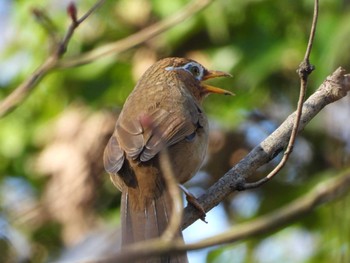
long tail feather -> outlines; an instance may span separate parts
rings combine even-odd
[[[171,215],[171,201],[169,196],[165,190],[161,195],[149,200],[144,200],[143,205],[136,209],[134,204],[132,202],[135,197],[131,197],[132,195],[141,193],[129,187],[122,195],[122,205],[121,209],[122,213],[122,244],[123,246],[141,241],[159,237],[163,233],[167,226]],[[168,263],[181,263],[188,262],[186,253],[180,253],[182,254],[170,255],[138,261],[138,263],[143,262]],[[181,232],[179,229],[178,237],[183,237]]]

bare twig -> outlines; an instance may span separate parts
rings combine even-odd
[[[108,55],[121,53],[146,41],[153,37],[162,33],[167,30],[191,17],[209,5],[209,4],[215,0],[196,0],[187,5],[186,7],[173,15],[130,36],[121,40],[102,46],[77,57],[64,59],[62,57],[66,50],[69,42],[76,28],[98,8],[103,4],[104,0],[100,0],[87,12],[79,19],[74,19],[72,16],[72,11],[68,11],[72,21],[63,39],[58,45],[56,49],[38,69],[18,86],[13,92],[0,102],[0,118],[8,113],[22,102],[43,78],[50,72],[57,69],[74,67],[92,62]]]
[[[57,27],[56,26],[49,16],[48,16],[44,10],[37,8],[33,8],[31,11],[40,25],[41,25],[48,35],[49,35],[50,39],[49,39],[54,45],[58,43],[59,39]]]
[[[220,203],[223,199],[236,190],[240,190],[244,187],[246,179],[256,172],[259,167],[267,163],[275,157],[280,152],[285,148],[288,143],[293,126],[295,122],[296,113],[293,113],[268,137],[261,143],[253,149],[250,153],[231,169],[212,186],[208,190],[205,194],[198,198],[198,201],[207,212]],[[303,105],[301,118],[300,122],[299,131],[303,129],[307,124],[313,118],[327,105],[346,96],[350,89],[350,74],[345,74],[345,69],[339,68],[333,74],[328,77],[315,93],[310,96]],[[199,213],[190,206],[186,206],[183,225],[183,229],[187,227],[200,217]]]
[[[180,226],[182,222],[183,210],[183,204],[181,194],[173,171],[171,162],[169,158],[169,155],[166,149],[161,152],[160,157],[160,164],[162,173],[167,187],[168,193],[171,197],[172,203],[172,210],[169,222],[167,227],[163,233],[161,237],[162,240],[170,241],[178,234],[180,230]]]
[[[50,56],[31,76],[23,82],[11,93],[4,99],[0,103],[0,117],[1,117],[8,113],[28,96],[29,92],[39,83],[39,81],[53,69],[56,62],[54,57]]]
[[[79,25],[83,22],[95,11],[106,1],[104,0],[100,0],[95,3],[95,5],[90,8],[81,18],[77,19],[77,11],[75,5],[72,3],[68,6],[67,11],[70,16],[72,20],[72,21],[58,49],[57,50],[57,56],[60,57],[65,53],[69,42],[75,31]],[[56,64],[59,64],[58,60]]]
[[[39,68],[27,79],[23,82],[11,93],[4,100],[0,102],[0,117],[1,117],[8,113],[28,96],[31,90],[33,90],[43,77],[56,68],[59,60],[64,54],[66,52],[67,46],[76,28],[104,2],[104,0],[99,0],[86,14],[82,16],[79,20],[73,19],[65,35],[62,40],[57,46],[53,52]],[[72,19],[72,14],[70,14],[70,15]]]
[[[283,157],[277,166],[265,177],[255,182],[251,183],[246,183],[242,186],[241,190],[250,189],[258,187],[265,183],[275,176],[284,167],[288,160],[291,153],[292,153],[297,134],[299,130],[299,125],[302,112],[302,108],[305,98],[306,91],[307,87],[308,77],[312,72],[314,70],[314,66],[310,64],[309,59],[315,35],[318,17],[319,1],[315,0],[314,9],[313,19],[308,43],[304,58],[297,71],[299,75],[300,79],[300,90],[299,97],[297,105],[296,116],[289,142],[285,151]]]
[[[206,7],[215,0],[197,0],[190,3],[181,10],[173,15],[168,17],[163,20],[148,27],[136,33],[125,38],[112,43],[107,44],[74,58],[68,58],[63,60],[58,63],[58,68],[67,68],[74,67],[90,63],[96,60],[109,55],[116,55],[127,50],[136,46],[162,33],[167,30],[191,17]]]
[[[304,60],[305,61],[309,61],[309,59],[311,52],[315,35],[316,31],[317,22],[318,18],[319,6],[319,0],[315,0],[314,7],[314,11],[312,25],[310,34],[307,49],[305,53]]]

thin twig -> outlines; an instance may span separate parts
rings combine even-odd
[[[69,42],[75,30],[79,25],[81,23],[99,7],[106,0],[99,0],[89,11],[78,20],[72,19],[71,23],[65,35],[60,43],[58,43],[56,48],[53,52],[37,70],[24,81],[11,93],[4,99],[0,103],[0,118],[7,114],[26,98],[29,94],[37,85],[43,77],[56,68],[59,61],[66,51]]]
[[[13,91],[4,99],[0,103],[0,118],[7,114],[12,110],[27,97],[29,93],[40,81],[43,77],[53,69],[56,62],[54,57],[50,56],[38,69],[23,82]]]
[[[309,59],[311,52],[315,36],[317,24],[319,8],[319,0],[315,0],[314,7],[314,12],[313,17],[312,26],[309,38],[307,49],[305,53],[304,60],[305,61],[309,61]]]
[[[105,2],[105,0],[98,0],[81,18],[77,19],[75,18],[76,14],[70,13],[71,19],[71,23],[63,39],[59,45],[57,49],[57,55],[60,59],[63,56],[67,49],[68,44],[75,31],[82,22],[83,22]],[[70,8],[73,7],[75,8],[75,4],[71,3],[67,11],[70,12]],[[76,12],[76,9],[73,11],[71,12]]]
[[[299,130],[299,126],[302,113],[302,109],[305,98],[306,91],[307,87],[308,77],[312,72],[314,70],[314,66],[311,65],[309,61],[309,56],[310,56],[314,40],[317,24],[319,4],[319,0],[315,0],[313,18],[309,39],[307,47],[304,58],[297,71],[299,75],[300,79],[300,90],[299,97],[297,105],[296,116],[292,131],[290,137],[288,145],[284,153],[283,157],[279,163],[268,175],[261,179],[255,182],[251,183],[246,183],[242,186],[241,190],[256,188],[267,182],[277,174],[284,167],[288,160],[291,153],[292,153],[295,141]]]
[[[167,191],[171,198],[172,202],[172,209],[170,219],[167,227],[160,238],[163,240],[170,241],[178,234],[180,230],[180,226],[182,222],[183,210],[183,204],[181,195],[172,167],[168,152],[165,148],[160,154],[160,166],[166,185]]]
[[[94,6],[91,7],[82,17],[77,20],[77,23],[80,24],[83,22],[94,12],[104,4],[105,0],[99,0],[101,1],[97,1]]]
[[[39,8],[33,8],[31,11],[32,13],[35,17],[37,21],[43,28],[45,30],[49,37],[50,44],[53,44],[54,46],[58,43],[59,39],[58,33],[58,29],[54,22],[52,20],[46,13],[45,11]]]
[[[94,12],[101,6],[102,6],[105,1],[106,0],[99,0],[80,18],[76,19],[74,12],[76,12],[76,9],[70,13],[71,17],[72,20],[70,25],[58,49],[57,50],[57,56],[62,57],[64,53],[65,53],[69,42],[75,31],[82,22],[83,22]],[[70,12],[71,7],[75,8],[75,6],[72,2],[68,8],[68,12]]]
[[[206,7],[215,0],[197,0],[190,3],[183,9],[173,15],[134,34],[128,37],[100,47],[74,58],[61,59],[66,50],[69,42],[77,26],[76,24],[80,24],[99,7],[100,7],[105,0],[100,0],[85,14],[79,19],[73,20],[62,41],[59,43],[57,48],[36,71],[19,85],[16,89],[0,102],[0,118],[7,114],[22,102],[46,75],[50,72],[57,69],[74,67],[92,62],[100,58],[113,54],[117,54],[123,52],[144,42],[155,36],[160,34],[169,29],[186,20]]]
[[[97,48],[84,54],[80,54],[79,56],[65,59],[59,62],[58,68],[69,68],[78,66],[90,63],[98,59],[108,56],[112,55],[116,55],[129,49],[141,44],[150,39],[158,35],[191,17],[195,14],[199,12],[215,0],[197,0],[190,3],[181,10],[168,17],[163,20],[148,27],[136,33],[125,38],[112,43],[107,44],[103,46]]]

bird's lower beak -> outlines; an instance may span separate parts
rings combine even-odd
[[[220,88],[205,84],[202,83],[201,85],[207,94],[208,93],[212,93],[228,95],[235,95],[235,94],[227,90],[222,89]],[[203,80],[206,80],[214,78],[223,77],[232,77],[232,75],[228,73],[222,71],[218,71],[212,70],[213,71],[209,71],[204,75]]]

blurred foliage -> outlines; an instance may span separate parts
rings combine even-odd
[[[158,58],[169,56],[186,56],[198,60],[209,68],[232,72],[234,78],[215,81],[216,85],[234,91],[237,96],[233,98],[212,96],[205,101],[205,109],[212,120],[226,132],[243,131],[249,121],[263,128],[263,122],[275,127],[295,108],[298,92],[299,80],[295,72],[304,55],[312,18],[313,0],[284,1],[230,0],[217,0],[205,10],[161,35],[117,56],[111,56],[77,68],[56,71],[45,77],[22,105],[0,120],[0,184],[4,186],[9,178],[18,178],[32,190],[26,197],[36,199],[39,204],[44,197],[44,191],[50,178],[42,176],[36,166],[36,159],[51,139],[50,133],[59,116],[74,105],[84,105],[91,114],[105,110],[121,108],[124,101],[145,69]],[[265,262],[350,262],[349,195],[344,199],[319,209],[298,223],[270,237],[264,236],[235,245],[212,249],[207,258],[209,262]],[[340,106],[322,114],[303,132],[299,147],[294,148],[298,156],[294,156],[286,169],[272,182],[255,192],[259,200],[259,206],[249,219],[274,210],[306,192],[311,186],[325,178],[336,174],[349,165],[350,137],[349,125],[333,115],[350,116],[349,99]],[[65,9],[70,1],[52,0],[4,0],[0,5],[1,23],[3,30],[0,40],[0,99],[4,98],[36,68],[44,61],[52,48],[52,38],[32,13],[33,8],[43,10],[52,21],[55,35],[62,36],[70,22]],[[72,56],[127,36],[172,14],[189,2],[182,0],[165,1],[157,0],[120,0],[106,2],[98,11],[79,27],[68,47],[67,57]],[[350,70],[350,3],[344,0],[322,0],[320,5],[319,23],[310,62],[317,67],[309,82],[309,93],[315,90],[324,79],[339,66]],[[61,235],[61,225],[46,217],[43,224],[21,223],[16,214],[7,206],[23,200],[14,198],[9,201],[7,192],[3,189],[0,201],[0,221],[8,222],[8,227],[16,229],[31,249],[31,253],[18,253],[17,262],[27,257],[37,262],[50,260],[58,256],[65,245]],[[105,181],[100,186],[93,207],[100,220],[108,224],[117,224],[119,198],[106,177]],[[310,240],[309,254],[291,261],[286,260],[291,254],[277,253],[276,258],[266,261],[263,246],[273,250],[279,249],[274,242],[286,238],[293,233],[293,238],[303,238],[303,232]],[[13,254],[1,237],[7,227],[0,226],[0,255]],[[94,4],[93,0],[76,1],[79,15]],[[235,210],[230,221],[237,223],[248,219]],[[258,111],[262,118],[252,119],[253,111]],[[276,240],[266,244],[268,237]]]

